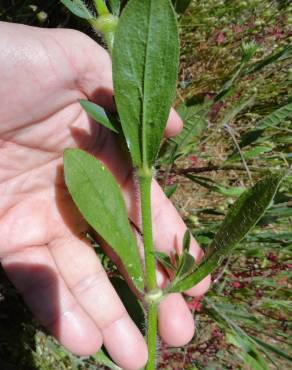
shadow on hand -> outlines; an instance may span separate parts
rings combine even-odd
[[[1,280],[0,287],[0,368],[4,370],[30,370],[39,369],[39,365],[35,365],[35,356],[33,352],[38,353],[37,348],[46,344],[40,343],[36,344],[36,335],[42,327],[35,321],[32,314],[27,307],[20,295],[7,278],[1,266],[0,267],[0,276]],[[39,320],[41,324],[46,325],[50,322],[54,321],[54,335],[58,336],[59,332],[59,299],[57,281],[54,272],[50,270],[47,266],[15,263],[7,266],[6,271],[11,281],[16,284],[25,295],[24,299],[27,304],[34,306],[34,316]],[[48,357],[43,355],[38,357],[38,362],[44,362],[48,366],[46,362]],[[41,309],[44,314],[40,315],[36,311]],[[35,289],[38,289],[38,294],[34,296]],[[41,347],[41,352],[43,353],[47,350]]]

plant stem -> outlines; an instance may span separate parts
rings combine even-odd
[[[153,245],[152,225],[151,208],[151,191],[152,175],[150,170],[147,168],[145,169],[140,169],[139,174],[140,191],[141,201],[142,224],[143,228],[143,236],[146,272],[146,281],[147,293],[155,292],[157,290],[156,273],[156,264]],[[148,362],[146,366],[146,370],[155,370],[156,347],[157,327],[157,302],[151,300],[148,304],[147,331],[148,357]]]
[[[145,258],[146,274],[146,281],[147,291],[149,292],[157,289],[156,277],[156,273],[155,269],[156,265],[155,260],[153,244],[152,228],[151,205],[151,184],[152,180],[151,171],[141,171],[139,174],[140,191],[141,201],[142,225],[143,227],[143,237]]]
[[[157,318],[158,314],[157,309],[157,303],[151,303],[153,304],[149,304],[147,322],[147,335],[148,357],[148,361],[146,366],[146,370],[155,370],[156,349],[157,343]]]
[[[89,21],[92,27],[93,27],[96,32],[101,32],[103,35],[104,40],[107,45],[109,53],[112,54],[112,53],[114,38],[115,31],[118,23],[118,17],[115,16],[111,14],[105,14],[98,16],[98,18]]]
[[[98,14],[101,15],[109,14],[109,11],[104,1],[105,0],[94,0],[95,7]]]

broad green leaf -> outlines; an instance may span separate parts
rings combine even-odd
[[[142,268],[135,239],[128,220],[125,204],[121,191],[114,177],[106,167],[92,156],[81,150],[77,149],[67,149],[64,154],[64,161],[65,181],[71,195],[75,203],[82,214],[91,227],[111,246],[114,251],[120,258],[135,286],[141,291],[143,291],[143,275]]]
[[[212,242],[206,250],[204,260],[195,271],[174,285],[170,285],[168,291],[173,292],[184,291],[190,288],[199,282],[216,268],[226,256],[230,254],[233,249],[244,237],[263,215],[270,204],[283,178],[283,174],[270,174],[265,177],[256,183],[254,187],[244,192],[236,201],[227,214]]]
[[[93,14],[88,10],[84,3],[80,0],[61,0],[61,1],[72,13],[80,18],[84,18],[83,19],[89,20],[94,18]]]
[[[98,352],[91,356],[91,357],[95,362],[96,364],[103,365],[107,366],[109,369],[114,370],[122,370],[122,368],[121,368],[114,363],[104,352],[103,350],[99,350]]]
[[[109,0],[109,3],[112,14],[116,16],[119,16],[120,12],[121,1],[119,0]]]
[[[130,0],[122,12],[116,31],[112,57],[113,61],[113,76],[115,99],[123,130],[134,165],[139,166],[151,167],[155,161],[171,107],[175,94],[178,67],[179,49],[178,34],[176,16],[169,0]]]
[[[239,196],[243,193],[245,189],[242,187],[225,187],[216,183],[215,181],[209,178],[201,176],[197,176],[190,174],[186,174],[185,176],[194,182],[210,190],[229,197],[235,197]]]
[[[79,101],[83,109],[87,112],[89,116],[107,128],[115,132],[115,133],[119,133],[117,129],[114,125],[109,119],[104,109],[96,104],[88,101],[89,100],[80,99]]]

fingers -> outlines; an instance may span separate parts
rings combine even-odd
[[[79,239],[78,237],[71,235],[69,237],[58,240],[51,245],[51,252],[54,258],[56,264],[70,290],[82,308],[90,317],[99,329],[102,335],[104,344],[114,361],[123,368],[131,370],[140,368],[144,366],[147,360],[147,347],[142,335],[127,313],[120,299],[112,286],[93,249],[87,241]]]
[[[171,108],[170,114],[168,119],[164,135],[166,138],[175,136],[178,134],[179,134],[183,127],[183,123],[180,117],[176,111],[174,110],[176,109]]]
[[[159,331],[162,338],[168,345],[173,346],[181,346],[187,344],[192,338],[194,334],[195,328],[193,317],[186,303],[181,294],[175,293],[167,296],[159,305]]]
[[[8,276],[22,295],[36,317],[63,345],[76,354],[86,356],[94,353],[99,350],[102,344],[102,336],[100,331],[94,322],[85,312],[80,306],[68,289],[62,278],[59,274],[48,248],[43,246],[41,247],[32,247],[6,257],[2,259],[2,264]]]

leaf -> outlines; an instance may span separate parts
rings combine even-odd
[[[114,125],[109,119],[104,109],[100,106],[94,103],[87,101],[89,100],[80,99],[79,101],[82,107],[90,117],[107,128],[115,132],[116,133],[118,133],[118,131]]]
[[[170,185],[167,185],[164,189],[165,194],[168,198],[172,198],[170,197],[176,192],[178,185],[179,184],[174,184]]]
[[[259,71],[265,67],[271,64],[287,59],[291,58],[292,54],[292,47],[291,45],[287,45],[280,50],[272,53],[263,59],[251,65],[244,69],[243,74],[243,76],[249,75],[251,74]]]
[[[209,178],[201,176],[197,176],[189,174],[184,175],[191,180],[204,187],[210,190],[229,197],[236,197],[241,195],[245,189],[242,187],[225,187],[216,183],[215,181]]]
[[[272,112],[272,113],[265,117],[257,123],[256,128],[259,129],[263,129],[269,127],[273,127],[277,126],[283,121],[287,118],[291,118],[292,116],[292,103],[290,103],[286,105]]]
[[[119,187],[114,177],[106,167],[92,156],[81,150],[77,149],[66,149],[64,155],[65,182],[75,203],[82,214],[91,227],[111,246],[114,251],[120,258],[123,264],[137,289],[143,292],[143,273],[135,238],[128,220],[125,204]]]
[[[61,1],[72,13],[80,18],[84,18],[83,19],[89,20],[94,18],[93,14],[88,10],[84,3],[80,0],[61,0]]]
[[[143,334],[145,334],[145,315],[140,302],[137,297],[132,291],[129,287],[125,280],[124,280],[119,277],[115,276],[110,278],[110,281],[113,286],[118,294],[126,310],[141,332]]]
[[[251,342],[239,335],[234,333],[235,334],[227,333],[226,337],[228,342],[239,348],[243,348],[241,349],[245,352],[241,352],[239,356],[243,359],[246,364],[250,365],[250,369],[251,368],[255,370],[268,370],[268,366],[263,358],[259,353],[256,348]]]
[[[172,0],[174,8],[177,13],[181,14],[185,12],[189,6],[192,0]]]
[[[175,284],[170,285],[167,292],[181,292],[190,288],[199,282],[216,268],[225,257],[230,254],[232,250],[244,237],[263,215],[270,204],[283,178],[283,174],[269,174],[258,182],[250,189],[244,192],[236,201],[227,214],[212,242],[206,250],[204,260],[193,273]]]
[[[194,257],[187,252],[183,252],[179,257],[179,261],[178,266],[173,283],[174,284],[177,282],[175,281],[179,281],[185,277],[189,274],[195,269],[197,265],[195,261]]]
[[[251,160],[259,157],[263,154],[269,152],[273,150],[273,148],[265,146],[255,146],[248,150],[242,152],[243,155],[246,160]],[[241,156],[237,153],[235,154],[233,154],[228,157],[227,161],[237,161],[240,157]]]
[[[156,258],[161,264],[161,265],[167,269],[174,270],[176,270],[176,268],[172,263],[172,262],[170,258],[166,253],[160,252],[155,251],[154,253]]]
[[[109,0],[109,3],[112,14],[116,16],[119,16],[120,12],[120,8],[121,4],[120,0]]]
[[[237,104],[233,106],[229,109],[227,111],[222,119],[219,124],[220,127],[230,123],[232,121],[233,121],[236,116],[248,107],[252,105],[254,103],[255,95],[245,99],[241,99]]]
[[[191,234],[189,230],[187,229],[184,234],[183,241],[183,252],[187,252],[188,253],[190,248],[191,236]]]
[[[113,76],[115,99],[120,117],[123,130],[132,159],[135,166],[151,167],[155,161],[173,100],[175,95],[179,53],[178,31],[175,13],[169,0],[130,0],[122,12],[116,31],[112,57],[113,61]]]
[[[171,163],[178,158],[180,152],[181,152],[192,142],[192,150],[196,140],[207,126],[207,122],[206,115],[209,105],[207,104],[197,104],[188,106],[184,103],[177,108],[177,112],[180,116],[184,123],[183,130],[176,136],[168,140],[168,149],[167,154],[169,163]]]
[[[256,337],[252,336],[250,337],[260,346],[268,350],[289,361],[292,362],[292,356],[283,350],[275,346],[270,344],[271,343],[264,342],[260,339]]]
[[[97,363],[95,364],[103,365],[107,366],[109,369],[114,370],[122,370],[122,368],[121,368],[114,363],[104,352],[103,350],[99,350],[98,352],[91,356],[91,358]]]

